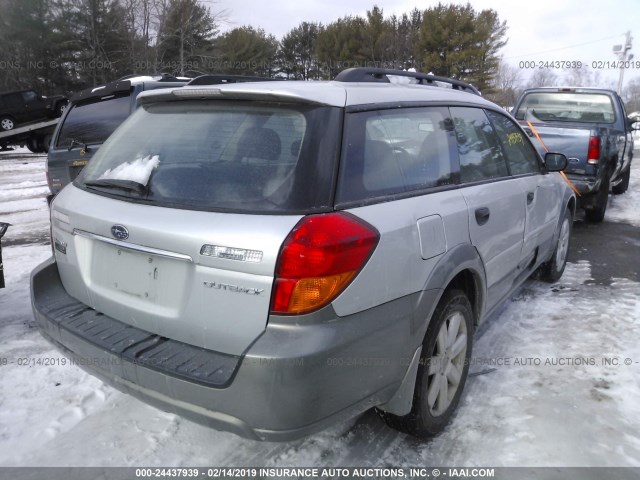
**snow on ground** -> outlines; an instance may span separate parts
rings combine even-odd
[[[21,158],[15,158],[15,152],[21,152],[22,148],[11,152],[12,159],[7,160],[2,157],[9,156],[9,152],[0,153],[0,221],[12,224],[2,244],[9,245],[16,242],[25,243],[41,243],[48,241],[49,221],[46,196],[49,192],[47,185],[45,173],[45,156],[29,154],[17,155]]]
[[[209,466],[213,465],[264,466],[394,466],[437,465],[470,466],[640,466],[640,397],[638,323],[640,319],[640,283],[618,278],[611,286],[589,281],[592,275],[589,262],[570,263],[560,282],[552,285],[530,281],[483,327],[474,347],[472,372],[456,417],[442,435],[425,443],[388,429],[372,412],[302,440],[288,443],[259,443],[201,426],[175,415],[165,413],[112,389],[70,363],[41,337],[34,326],[29,299],[29,271],[50,255],[50,246],[18,243],[3,249],[8,289],[0,290],[0,356],[9,362],[0,368],[0,466]],[[631,223],[640,221],[637,203],[624,201],[626,196],[637,199],[640,186],[637,167],[631,182],[633,190],[612,202],[606,217]],[[35,204],[26,215],[13,211],[11,217],[38,225],[35,237],[48,230],[46,204]],[[16,165],[0,158],[0,180],[11,186],[26,181]],[[0,211],[25,208],[22,190],[11,187],[16,193],[0,198]],[[21,366],[21,359],[40,360],[50,365]],[[617,358],[618,365],[603,365],[604,358]],[[19,224],[9,232],[24,232]],[[632,365],[624,365],[625,358],[632,358]]]
[[[624,195],[611,195],[609,204],[605,216],[607,221],[613,221],[626,223],[640,227],[640,187],[640,159],[636,150],[636,160],[632,165],[629,190]]]

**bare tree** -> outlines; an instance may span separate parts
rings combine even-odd
[[[495,75],[491,83],[491,92],[486,96],[496,103],[506,108],[513,106],[522,88],[521,81],[521,70],[502,60],[499,64]]]
[[[640,77],[636,77],[628,81],[622,93],[622,97],[624,101],[627,112],[629,114],[636,112],[640,112]]]
[[[549,86],[556,86],[558,83],[558,76],[550,69],[536,69],[532,76],[530,78],[527,84],[528,88],[542,87]]]
[[[591,74],[588,70],[580,68],[581,69],[570,69],[563,77],[563,83],[569,86],[582,87],[593,86],[593,79]]]

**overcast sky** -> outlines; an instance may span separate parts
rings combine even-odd
[[[470,0],[471,5],[477,10],[492,8],[497,11],[500,19],[507,21],[509,42],[502,52],[506,61],[517,67],[522,60],[580,60],[590,69],[593,61],[609,61],[618,59],[612,52],[613,45],[623,43],[625,32],[629,30],[634,38],[632,53],[636,52],[635,59],[640,61],[640,1],[636,0]],[[347,15],[364,15],[374,4],[383,9],[385,15],[408,13],[415,7],[422,10],[438,4],[437,0],[270,0],[213,0],[213,11],[227,10],[228,23],[223,26],[223,30],[245,25],[259,27],[281,39],[284,34],[304,21],[317,21],[325,24]],[[602,76],[617,82],[618,71],[601,71]],[[640,69],[625,72],[625,80],[640,76]],[[444,2],[464,5],[464,1]]]

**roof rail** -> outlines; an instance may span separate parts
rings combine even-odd
[[[445,83],[451,85],[452,89],[469,92],[477,95],[481,95],[478,89],[467,83],[446,77],[437,76],[418,72],[412,72],[401,70],[378,68],[364,68],[352,68],[344,70],[335,77],[335,81],[346,82],[367,82],[390,83],[388,76],[399,76],[412,78],[418,80],[418,84],[434,86],[438,86],[438,83]]]
[[[237,75],[226,75],[222,74],[218,75],[212,74],[207,74],[196,77],[187,84],[190,85],[211,85],[233,83],[251,82],[270,81],[278,81],[278,79],[267,77]]]
[[[155,82],[165,82],[170,85],[172,84],[181,86],[186,84],[186,80],[181,79],[169,74],[164,74],[142,75],[128,75],[117,80],[95,87],[91,87],[78,92],[71,97],[70,101],[75,104],[111,95],[121,94],[126,92],[130,92],[132,87],[131,80],[141,77],[153,77]]]
[[[121,81],[139,77],[160,77],[153,80],[160,81],[180,81],[175,75],[168,73],[156,73],[152,74],[131,74],[121,77],[115,81]]]

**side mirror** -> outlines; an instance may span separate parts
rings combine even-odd
[[[545,154],[544,161],[546,167],[548,171],[552,172],[556,172],[564,170],[568,165],[568,159],[564,154],[560,153],[555,153],[549,152]]]

